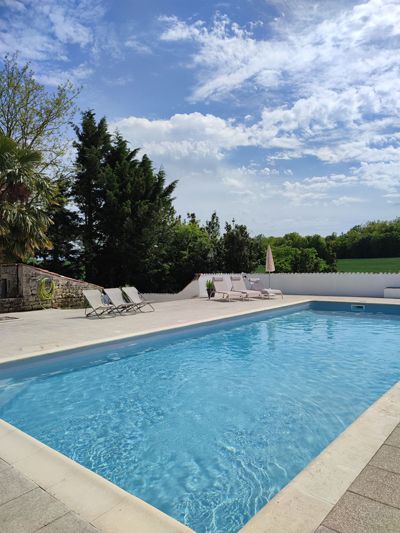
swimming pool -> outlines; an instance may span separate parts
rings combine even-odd
[[[399,379],[400,365],[398,342],[400,323],[396,306],[369,306],[351,310],[350,305],[318,303],[293,307],[165,334],[149,336],[3,366],[0,370],[0,416],[4,419],[200,532],[236,531],[256,513],[263,505],[363,411]]]

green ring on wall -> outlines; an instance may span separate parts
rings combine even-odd
[[[44,302],[51,301],[54,297],[57,289],[56,284],[51,278],[45,277],[38,280],[38,296],[40,301]]]

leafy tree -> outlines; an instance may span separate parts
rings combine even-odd
[[[125,283],[135,284],[142,290],[153,289],[154,285],[162,284],[170,267],[167,252],[171,239],[171,227],[174,223],[173,194],[177,182],[167,184],[164,170],[155,171],[149,158],[145,154],[140,160],[137,156],[139,149],[130,149],[126,140],[118,133],[112,138],[108,131],[107,124],[104,118],[97,122],[93,111],[87,111],[82,116],[82,125],[74,127],[78,139],[74,145],[77,149],[76,172],[72,187],[73,197],[78,208],[81,221],[80,231],[82,247],[82,261],[87,279],[108,286],[121,285]]]
[[[254,251],[256,259],[258,265],[257,271],[261,272],[265,272],[266,253],[268,244],[272,244],[269,238],[265,236],[260,234],[253,238],[254,247]],[[275,253],[274,258],[275,260]]]
[[[226,272],[253,272],[257,263],[253,240],[251,238],[245,225],[236,224],[234,219],[231,224],[226,223],[225,228],[225,232],[222,238],[224,268]]]
[[[190,214],[189,220],[182,222],[178,219],[174,225],[172,239],[170,246],[170,256],[171,264],[170,271],[171,277],[169,289],[176,291],[181,289],[191,281],[196,273],[205,272],[209,270],[209,259],[212,245],[210,237],[205,228],[201,227],[193,214]]]
[[[386,257],[400,256],[400,218],[390,221],[372,221],[365,224],[355,226],[345,233],[332,240],[332,244],[338,257],[343,258],[363,258]]]
[[[49,178],[43,176],[39,169],[42,161],[40,152],[24,147],[20,147],[14,140],[0,134],[0,261],[11,261],[26,260],[37,250],[50,247],[51,244],[46,234],[51,221],[48,215],[48,211],[54,200],[54,186]]]
[[[295,265],[299,263],[299,249],[294,248],[290,246],[280,246],[273,249],[274,260],[276,272],[281,273],[290,273],[295,271]]]
[[[0,72],[0,133],[14,140],[20,147],[33,149],[40,152],[42,156],[41,163],[44,167],[53,166],[60,163],[65,151],[67,140],[63,133],[64,128],[72,118],[75,110],[74,103],[78,92],[69,82],[59,85],[53,93],[49,93],[44,86],[35,80],[33,72],[27,63],[20,67],[17,60],[17,54],[4,57],[3,68]]]
[[[209,237],[210,243],[210,247],[208,259],[208,270],[211,272],[220,272],[223,268],[223,258],[221,242],[221,232],[219,219],[215,211],[211,214],[210,220],[206,221],[205,229]]]
[[[304,248],[297,251],[297,256],[295,259],[292,272],[301,272],[305,273],[310,272],[322,272],[327,270],[327,266],[324,260],[319,257],[316,248]]]
[[[126,141],[117,133],[107,157],[107,166],[104,173],[101,193],[102,209],[99,215],[99,230],[101,235],[102,247],[100,254],[102,265],[106,266],[100,279],[109,284],[124,283],[137,283],[142,290],[151,288],[153,277],[160,276],[166,268],[164,260],[166,231],[173,218],[172,197],[176,182],[167,185],[164,171],[154,172],[151,161],[145,154],[141,160],[136,159],[138,149],[130,150]]]
[[[68,276],[77,278],[81,278],[83,274],[79,259],[79,255],[80,251],[77,245],[79,234],[79,228],[78,224],[79,220],[78,213],[70,208],[70,179],[64,176],[60,176],[55,182],[56,190],[55,200],[48,212],[48,216],[53,221],[48,230],[47,234],[52,244],[49,250],[46,250],[39,254],[42,261],[41,266],[57,273]]]

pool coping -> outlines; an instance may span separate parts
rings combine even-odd
[[[229,313],[216,317],[184,322],[162,327],[156,327],[138,332],[131,332],[120,335],[98,339],[93,339],[89,341],[76,343],[25,353],[17,357],[13,356],[5,357],[0,360],[0,370],[2,365],[27,361],[40,357],[78,349],[107,344],[132,338],[151,336],[153,334],[170,332],[191,327],[217,323],[226,320],[255,315],[308,304],[315,302],[359,304],[370,304],[386,306],[400,306],[400,299],[396,300],[379,298],[359,297],[338,297],[330,296],[324,297],[307,296],[304,298],[296,301],[286,302],[283,300],[274,299],[273,301],[276,305],[256,309],[236,311],[233,313]],[[266,300],[270,303],[272,300]]]
[[[0,458],[38,485],[82,518],[102,531],[116,533],[131,533],[133,524],[140,524],[140,531],[147,533],[193,533],[193,530],[139,498],[125,491],[106,479],[32,437],[0,418]]]
[[[82,343],[82,342],[54,348],[50,350],[46,349],[24,354],[19,358],[11,357],[2,358],[0,362],[0,366],[9,364],[22,362],[42,356],[46,356],[62,352],[106,344],[138,337],[143,337],[150,336],[157,333],[165,333],[195,326],[211,324],[230,319],[260,314],[278,310],[290,307],[294,307],[310,303],[314,301],[321,301],[308,298],[293,302],[276,302],[280,305],[269,307],[241,311],[227,314],[209,319],[190,321],[159,328],[153,328],[143,331],[103,338],[100,340],[92,340]],[[391,305],[389,304],[380,304],[383,305]],[[328,300],[333,302],[334,300]]]
[[[244,533],[265,533],[273,531],[275,533],[311,533],[315,531],[381,446],[400,422],[400,382],[398,382],[377,400],[352,423],[259,511],[247,523],[239,532]]]
[[[395,385],[366,410],[257,513],[250,520],[240,531],[244,533],[263,533],[269,531],[288,533],[294,532],[311,533],[316,529],[400,421],[400,382]],[[122,489],[104,478],[0,419],[0,457],[38,484],[80,516],[103,531],[125,533],[132,531],[132,523],[140,524],[140,533],[194,532],[190,528],[149,504]],[[16,363],[38,357],[120,340],[170,331],[197,325],[214,323],[231,318],[243,317],[289,307],[294,307],[320,300],[310,297],[303,300],[281,304],[273,307],[233,313],[211,319],[188,322],[170,327],[157,328],[132,334],[72,345],[54,350],[42,350],[17,359],[7,358],[1,362],[0,366],[12,361]],[[354,303],[354,299],[338,299],[328,297],[322,301]]]

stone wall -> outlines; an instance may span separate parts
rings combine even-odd
[[[7,264],[5,265],[0,265],[0,313],[7,313],[21,311],[26,311],[51,307],[64,308],[80,308],[84,307],[83,289],[102,288],[97,286],[83,281],[70,278],[38,268],[33,266],[21,264]],[[38,296],[38,285],[39,279],[48,278],[55,282],[56,288],[55,296],[51,302],[41,302]]]

